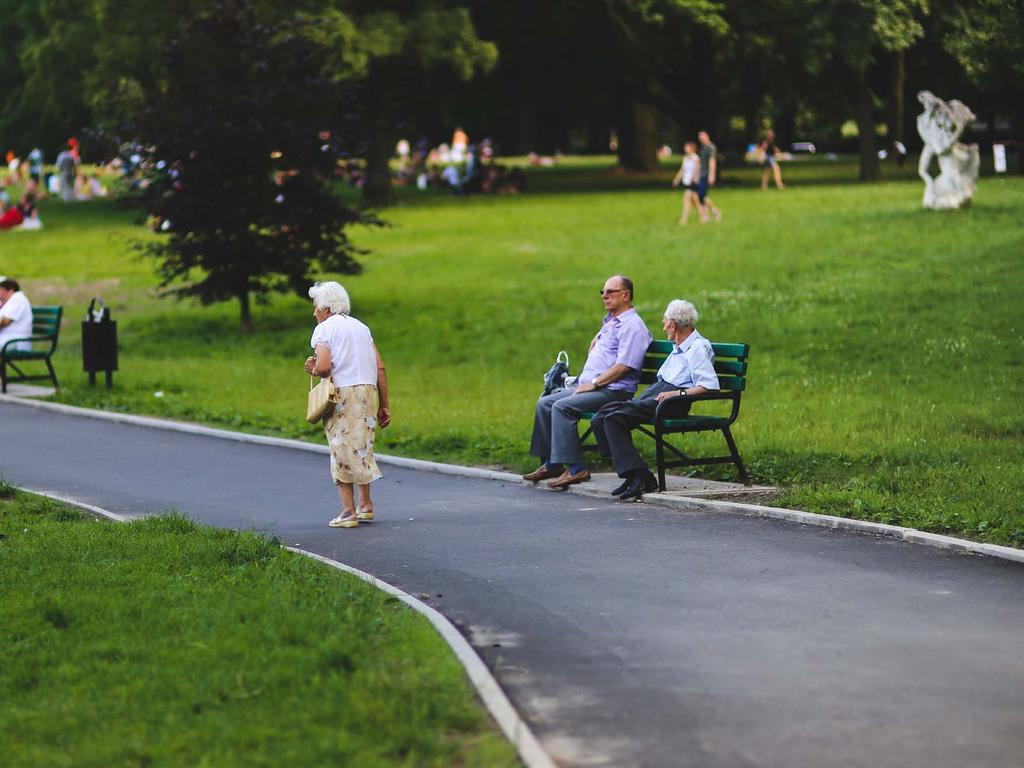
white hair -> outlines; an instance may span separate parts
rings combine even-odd
[[[334,314],[349,315],[351,308],[350,299],[348,293],[342,285],[334,281],[318,282],[309,288],[308,294],[313,301],[317,309],[328,309]]]
[[[678,299],[670,301],[664,313],[664,319],[672,322],[678,327],[694,329],[699,319],[699,315],[697,309],[691,302],[685,300]]]

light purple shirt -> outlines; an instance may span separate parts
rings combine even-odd
[[[604,319],[595,344],[589,354],[579,379],[580,383],[588,383],[615,364],[621,364],[633,369],[621,378],[607,385],[607,389],[635,392],[638,386],[644,357],[653,337],[643,321],[634,309],[630,308],[616,317],[609,313]]]

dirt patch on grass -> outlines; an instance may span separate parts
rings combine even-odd
[[[94,297],[104,297],[108,304],[113,303],[114,293],[121,285],[121,278],[114,277],[90,282],[78,283],[70,286],[64,279],[34,280],[27,288],[33,302],[37,304],[68,304],[87,303]]]

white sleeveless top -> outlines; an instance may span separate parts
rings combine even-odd
[[[682,162],[682,168],[683,172],[682,183],[685,185],[693,184],[697,177],[699,170],[699,156],[695,155],[685,155]]]

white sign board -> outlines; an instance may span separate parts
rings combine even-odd
[[[1001,144],[993,144],[994,168],[995,172],[1000,173],[1007,173],[1006,152],[1005,145]]]

